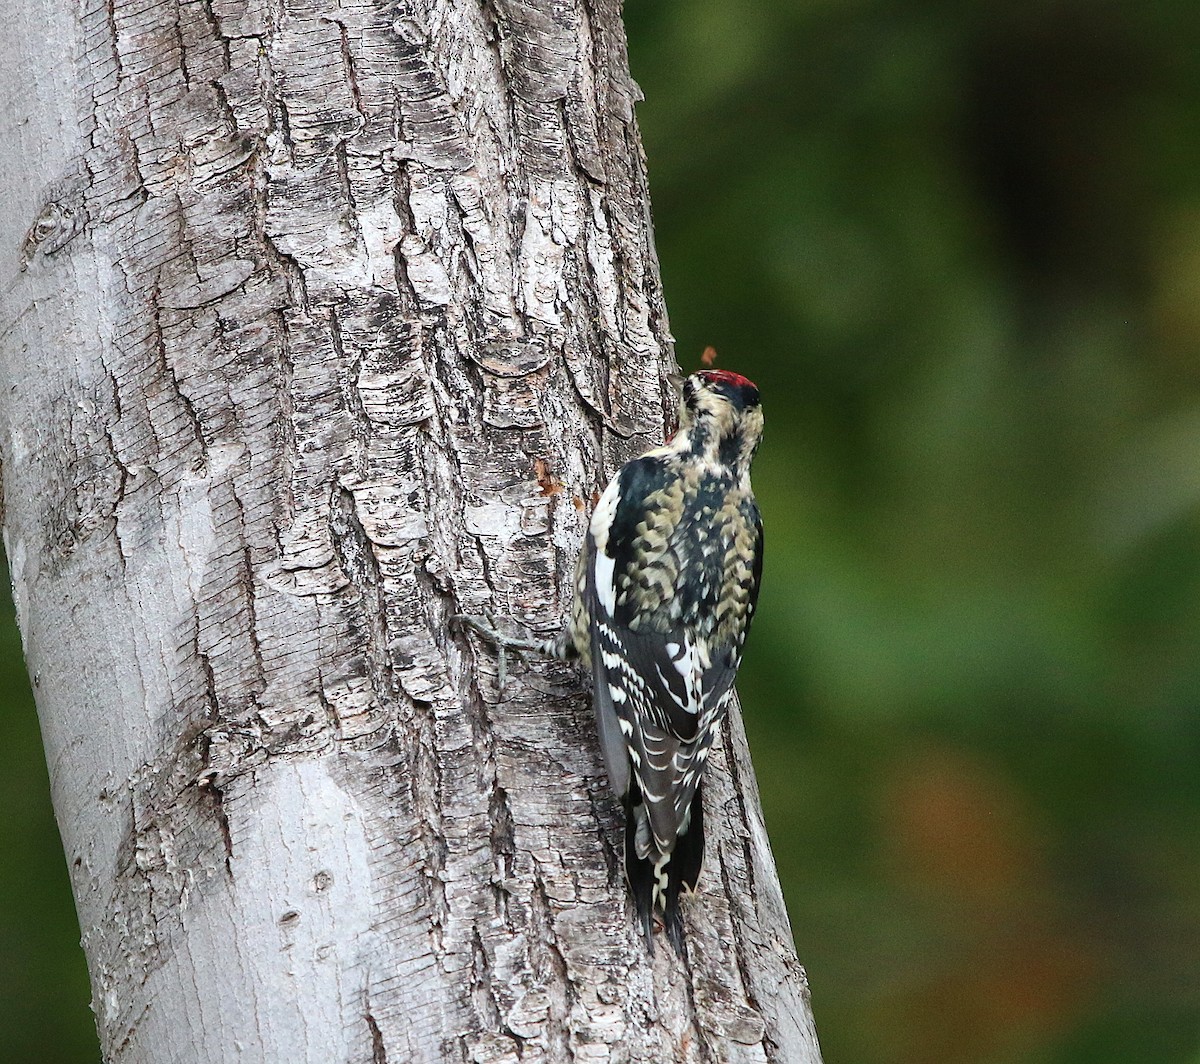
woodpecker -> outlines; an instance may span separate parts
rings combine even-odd
[[[684,380],[678,428],[669,441],[626,464],[609,483],[595,507],[576,568],[572,615],[561,637],[543,642],[505,639],[477,618],[463,619],[501,644],[580,660],[592,673],[595,716],[609,780],[625,811],[625,872],[649,949],[657,912],[677,953],[684,953],[680,895],[696,889],[704,854],[702,775],[711,746],[729,706],[745,640],[756,608],[762,566],[763,530],[750,479],[750,465],[762,438],[763,418],[757,386],[736,372],[709,369],[696,372]]]

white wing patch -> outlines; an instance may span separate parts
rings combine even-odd
[[[682,681],[684,696],[681,700],[676,694],[677,686],[673,686],[670,679],[662,670],[661,665],[656,664],[663,691],[684,711],[696,717],[702,712],[704,699],[703,682],[706,654],[690,633],[685,633],[682,642],[667,642],[664,646],[672,665]]]
[[[620,476],[612,479],[598,501],[589,524],[589,528],[598,548],[598,554],[606,553],[608,542],[608,532],[613,523],[620,500]]]
[[[610,618],[616,613],[616,592],[614,576],[615,560],[608,553],[609,531],[613,523],[620,500],[619,476],[612,479],[598,501],[589,525],[590,534],[595,544],[594,568],[595,592],[599,602]]]
[[[616,609],[616,592],[614,576],[615,560],[609,556],[598,542],[594,563],[595,581],[595,588],[597,599],[609,617],[614,616]]]

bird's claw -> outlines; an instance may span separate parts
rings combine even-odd
[[[507,678],[507,656],[509,651],[537,651],[540,645],[531,639],[515,639],[505,635],[497,629],[494,618],[490,614],[478,615],[456,614],[451,618],[453,622],[472,629],[479,635],[494,645],[497,651],[498,678],[497,676],[498,694],[503,697]]]

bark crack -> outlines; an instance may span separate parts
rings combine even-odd
[[[535,861],[532,868],[533,889],[530,899],[530,918],[537,931],[537,942],[543,955],[540,961],[548,965],[550,978],[545,980],[545,991],[548,997],[549,1009],[544,1037],[550,1060],[565,1061],[573,1059],[573,1052],[568,1032],[572,1029],[570,1018],[576,993],[567,963],[558,944],[551,901],[542,875]]]
[[[356,509],[354,493],[346,487],[336,486],[331,493],[328,516],[329,531],[338,566],[360,593],[359,611],[366,639],[366,656],[372,689],[381,706],[390,706],[398,689],[390,647],[384,586],[373,543],[368,536]]]
[[[372,1048],[372,1064],[387,1064],[387,1055],[381,1030],[377,1021],[370,1011],[366,1011],[365,1018],[371,1036]]]

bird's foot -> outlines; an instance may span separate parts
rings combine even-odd
[[[473,630],[479,635],[497,648],[498,668],[498,692],[502,696],[506,686],[507,674],[507,656],[510,651],[519,655],[526,652],[542,654],[546,653],[544,641],[508,636],[497,629],[495,619],[490,615],[478,615],[456,614],[450,619],[461,627]]]

